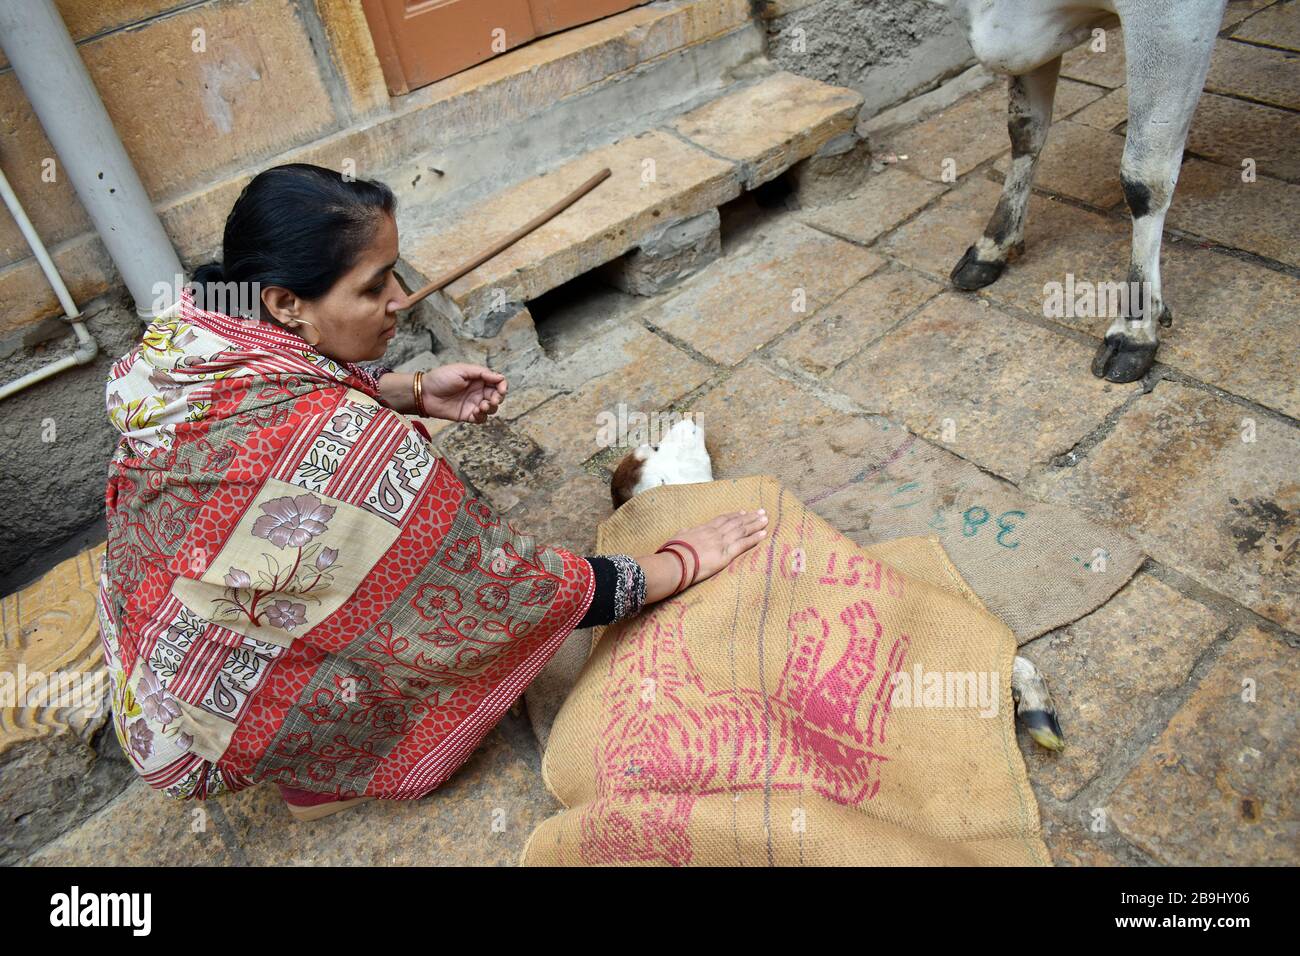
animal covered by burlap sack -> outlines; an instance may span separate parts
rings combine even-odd
[[[729,510],[767,508],[769,537],[717,575],[596,633],[592,652],[554,724],[541,767],[546,784],[566,809],[541,824],[530,837],[521,860],[526,865],[658,864],[677,865],[1051,865],[1016,737],[1009,679],[1017,642],[1009,629],[982,606],[933,538],[910,538],[861,548],[832,528],[769,475],[657,488],[639,494],[599,526],[599,552],[648,553],[679,530]]]

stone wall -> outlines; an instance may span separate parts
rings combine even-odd
[[[944,3],[939,0],[754,0],[757,13],[767,22],[769,55],[779,67],[830,83],[855,89],[864,95],[862,115],[866,120],[882,109],[928,89],[974,62],[973,53]]]
[[[357,4],[338,0],[213,0],[199,4],[174,0],[58,0],[59,9],[147,193],[159,208],[292,148],[348,126],[388,104],[388,96]],[[5,132],[4,171],[78,303],[113,290],[121,282],[12,69],[0,57],[0,114]],[[0,354],[58,330],[45,320],[62,311],[15,222],[6,214],[0,224]],[[165,223],[176,244],[200,255],[217,250],[225,212],[215,203],[193,215]]]
[[[99,345],[100,353],[93,363],[67,370],[0,403],[0,594],[8,594],[34,577],[51,561],[101,538],[107,464],[117,433],[110,427],[103,406],[104,387],[112,363],[139,340],[141,326],[127,292],[120,290],[79,306]],[[70,336],[0,357],[0,381],[8,382],[72,351]],[[47,555],[50,561],[28,565],[32,555]]]

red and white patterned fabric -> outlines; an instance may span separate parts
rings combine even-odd
[[[152,323],[138,346],[114,365],[107,386],[107,411],[122,435],[110,465],[106,501],[109,534],[99,595],[101,634],[112,680],[114,724],[123,747],[146,782],[178,798],[204,798],[266,779],[339,797],[415,798],[437,787],[460,766],[561,644],[591,604],[594,584],[589,563],[566,549],[539,545],[471,493],[407,418],[379,404],[375,378],[358,366],[334,362],[285,329],[196,308],[188,288],[178,307]]]

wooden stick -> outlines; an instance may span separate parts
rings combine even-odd
[[[399,306],[399,310],[409,309],[432,293],[441,289],[468,273],[521,239],[568,208],[610,176],[610,168],[604,168],[567,196],[466,263],[446,273],[411,295]]]

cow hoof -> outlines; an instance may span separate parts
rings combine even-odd
[[[950,280],[955,287],[964,291],[974,291],[990,285],[1000,277],[1006,265],[1005,261],[982,262],[978,260],[975,245],[968,248],[950,274]]]
[[[1047,710],[1036,709],[1017,712],[1017,717],[1035,742],[1047,749],[1059,752],[1065,749],[1063,733],[1055,713]]]
[[[1096,352],[1092,364],[1092,373],[1097,377],[1113,383],[1129,383],[1141,379],[1151,368],[1157,348],[1157,344],[1131,343],[1121,336],[1107,336]]]
[[[1173,318],[1172,313],[1166,305],[1163,309],[1158,319],[1159,326],[1167,328],[1173,325]]]

